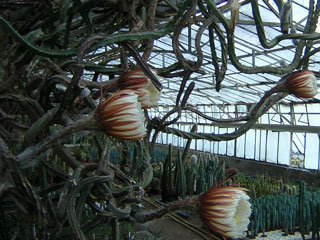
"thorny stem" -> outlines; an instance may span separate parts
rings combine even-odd
[[[249,130],[252,126],[258,119],[261,116],[275,103],[287,95],[286,89],[284,83],[284,79],[288,76],[284,76],[278,84],[268,91],[263,96],[250,112],[248,116],[243,118],[233,119],[233,121],[247,121],[243,126],[231,133],[224,134],[220,134],[208,133],[210,134],[202,133],[197,133],[181,131],[178,129],[166,127],[176,122],[180,117],[181,113],[185,106],[186,105],[177,106],[168,112],[160,121],[156,129],[152,139],[150,147],[151,152],[156,140],[157,134],[161,131],[167,133],[173,134],[177,136],[182,137],[186,139],[205,139],[211,141],[226,141],[234,139],[240,136]],[[168,117],[177,112],[178,116],[169,122],[166,123],[165,121]],[[276,93],[280,93],[276,96],[271,96]],[[191,92],[187,95],[189,96]]]
[[[257,115],[261,116],[264,113],[266,108],[268,108],[267,109],[271,107],[266,105],[264,109],[263,106],[265,105],[267,98],[269,98],[272,94],[280,92],[285,92],[285,87],[283,83],[283,82],[280,81],[279,83],[264,94],[264,95],[251,111],[250,110],[249,117],[255,117],[253,116]],[[259,108],[263,108],[262,111],[263,112],[258,112]]]
[[[249,120],[249,116],[240,117],[236,118],[231,118],[225,119],[215,118],[211,117],[196,109],[190,106],[186,106],[182,109],[185,110],[187,110],[195,113],[205,119],[209,120],[213,122],[220,122],[227,123],[238,122],[245,121]]]
[[[180,85],[180,86],[176,99],[176,107],[180,106],[179,105],[180,100],[183,92],[185,88],[186,84],[192,73],[192,71],[191,70],[187,70],[185,73],[185,74]]]
[[[271,107],[278,101],[288,95],[288,94],[285,90],[284,86],[283,81],[277,85],[273,88],[265,93],[265,94],[261,99],[250,112],[246,123],[238,129],[231,133],[222,134],[206,133],[196,133],[181,131],[178,129],[167,127],[161,127],[160,131],[173,134],[177,136],[182,137],[186,139],[205,139],[211,141],[226,141],[234,139],[240,136],[249,130],[252,126],[258,119],[261,116]],[[275,93],[279,93],[274,96],[271,95]]]
[[[171,212],[172,213],[168,213],[168,217],[172,219],[174,221],[189,229],[197,234],[203,239],[210,239],[221,240],[221,237],[218,237],[212,233],[209,232],[192,224],[188,221],[176,214]],[[143,197],[142,199],[149,204],[157,208],[161,208],[162,206],[147,197]],[[192,204],[191,203],[192,207],[197,207],[197,204]]]
[[[228,23],[226,19],[220,11],[214,5],[212,1],[206,0],[207,5],[210,10],[214,13],[224,27],[227,34],[228,45],[228,49],[229,57],[232,63],[239,71],[247,73],[256,73],[265,72],[279,74],[284,74],[293,71],[298,65],[304,48],[304,44],[305,40],[315,40],[318,34],[316,33],[308,34],[310,33],[298,34],[285,34],[279,35],[274,38],[268,42],[266,38],[263,23],[260,14],[259,7],[257,1],[251,1],[252,11],[260,42],[263,47],[269,49],[274,47],[282,41],[286,39],[300,39],[295,52],[295,55],[291,63],[288,67],[282,68],[272,66],[252,67],[247,66],[242,64],[237,57],[235,51],[235,45],[233,36],[230,36],[229,31]]]
[[[155,77],[151,70],[146,66],[146,64],[137,51],[130,43],[124,43],[124,45],[135,59],[137,63],[140,67],[143,72],[152,82],[156,88],[160,91],[162,90],[162,85],[159,80]]]
[[[102,39],[104,37],[100,34],[96,34],[89,37],[82,43],[77,51],[77,54],[75,71],[69,85],[68,86],[63,99],[61,102],[60,108],[53,119],[56,120],[60,117],[63,112],[70,106],[71,106],[74,101],[76,97],[74,94],[75,91],[74,91],[80,80],[83,74],[84,68],[83,62],[83,58],[87,49],[95,42]]]
[[[83,130],[96,129],[98,128],[98,125],[96,124],[95,113],[92,113],[87,117],[79,120],[66,127],[60,131],[48,137],[39,143],[26,149],[26,150],[21,153],[17,155],[18,163],[21,168],[25,168],[35,163],[37,155],[38,155],[54,145],[59,139],[71,133]]]
[[[153,31],[155,28],[155,16],[158,3],[158,0],[151,0],[148,5],[147,18],[146,25],[147,29]],[[145,50],[143,54],[142,58],[146,63],[149,58],[151,54],[153,47],[154,40],[153,39],[150,39],[146,40],[146,45]]]
[[[152,152],[154,146],[156,141],[156,139],[160,130],[176,122],[181,116],[182,109],[184,108],[186,104],[188,99],[190,96],[193,89],[195,85],[194,81],[190,83],[186,90],[180,105],[179,106],[179,101],[184,88],[186,83],[188,79],[191,74],[191,70],[187,70],[187,72],[185,76],[184,75],[183,83],[180,88],[176,101],[176,107],[167,113],[160,121],[156,128],[151,141],[150,148],[150,152]],[[174,113],[177,113],[177,116],[169,122],[165,122],[166,119]]]
[[[159,218],[168,213],[171,211],[174,211],[180,209],[185,209],[196,208],[198,205],[198,197],[190,197],[185,199],[179,200],[168,205],[160,209],[155,210],[151,212],[145,213],[137,213],[133,216],[137,221],[142,223],[153,220]]]
[[[195,67],[189,65],[183,56],[179,47],[179,37],[183,28],[184,28],[186,23],[194,13],[196,9],[196,5],[197,1],[193,0],[191,1],[189,10],[185,13],[175,30],[172,39],[172,44],[174,52],[177,58],[182,64],[185,70],[190,70],[194,71],[198,70],[193,68]]]
[[[24,208],[25,203],[31,204],[33,208],[32,210],[36,212],[38,224],[39,234],[40,238],[44,240],[48,239],[47,224],[46,212],[41,202],[41,198],[37,192],[30,183],[26,177],[17,166],[17,158],[10,153],[8,147],[0,136],[0,159],[5,162],[8,166],[9,170],[6,175],[10,181],[11,188],[27,198],[26,202],[19,203],[18,206]],[[11,176],[9,178],[7,174]],[[2,178],[4,176],[1,176],[0,179]],[[0,182],[3,183],[3,181]]]

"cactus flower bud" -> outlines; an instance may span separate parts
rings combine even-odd
[[[138,95],[134,92],[130,90],[120,90],[115,93],[107,98],[98,107],[96,112],[99,122],[103,129],[106,134],[122,139],[129,140],[139,140],[143,138],[146,134],[146,129],[144,125],[145,118],[142,110],[141,105],[138,101]]]
[[[143,73],[139,67],[137,67],[137,68],[121,76],[118,82],[120,87],[120,89],[127,89],[134,90],[139,97],[138,100],[142,104],[142,108],[149,108],[154,107],[158,105],[158,101],[160,97],[160,93],[157,88],[153,85],[152,81]],[[156,72],[154,69],[150,69],[153,73],[156,77],[157,76]]]
[[[316,94],[317,96],[317,80],[313,72],[309,71],[296,71],[298,72],[294,72],[286,77],[284,81],[284,84],[287,92],[291,94],[293,94],[297,97],[304,98],[313,98]]]
[[[199,205],[200,215],[202,220],[204,224],[208,229],[218,233],[227,238],[239,238],[245,236],[249,222],[249,218],[251,214],[251,210],[249,201],[249,197],[245,191],[247,189],[236,187],[229,186],[225,187],[214,187],[210,189],[199,197]]]

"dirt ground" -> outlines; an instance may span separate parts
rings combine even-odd
[[[147,222],[147,223],[136,226],[135,231],[148,231],[159,238],[162,237],[167,240],[201,240],[205,239],[181,224],[173,220],[168,216],[163,216],[162,218]]]

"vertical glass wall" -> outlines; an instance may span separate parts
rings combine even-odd
[[[320,112],[319,114],[320,104],[316,103],[309,103],[307,104],[280,104],[276,105],[260,118],[256,124],[247,132],[238,138],[230,141],[212,142],[205,140],[192,140],[191,149],[234,157],[250,159],[301,168],[314,169],[320,169],[319,164],[319,154]],[[181,119],[171,127],[184,131],[190,131],[194,123],[198,123],[198,132],[213,133],[218,134],[229,133],[240,127],[242,123],[232,124],[228,124],[214,123],[189,112],[182,112]],[[241,117],[246,115],[250,108],[250,105],[235,105],[215,106],[199,105],[198,110],[211,117],[222,119]],[[160,133],[157,139],[157,143],[162,144],[170,144],[180,147],[184,147],[187,140],[171,134]],[[159,106],[158,109],[150,110],[150,117],[162,117],[161,114],[167,112],[172,108]],[[169,121],[176,116],[172,116]]]

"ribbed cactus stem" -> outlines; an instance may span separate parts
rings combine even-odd
[[[300,232],[302,236],[303,240],[305,237],[305,218],[304,210],[305,200],[305,191],[306,185],[304,181],[302,181],[300,182],[299,191],[299,208],[300,226]]]

